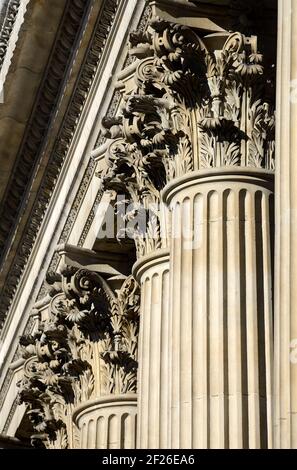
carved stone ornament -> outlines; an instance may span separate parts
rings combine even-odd
[[[13,29],[18,12],[21,5],[21,0],[9,0],[6,6],[1,5],[0,8],[5,8],[5,15],[1,22],[0,35],[0,68],[1,70],[5,56]]]
[[[129,213],[132,218],[139,209],[148,211],[152,204],[160,202],[160,192],[170,180],[196,170],[237,166],[274,170],[275,136],[274,89],[273,70],[265,71],[262,64],[263,56],[258,52],[256,36],[247,37],[239,33],[216,33],[200,38],[193,29],[179,24],[169,23],[159,18],[155,18],[146,32],[135,32],[130,35],[130,53],[139,59],[135,70],[133,91],[123,95],[120,115],[113,119],[102,120],[106,136],[112,140],[106,155],[108,169],[100,175],[103,189],[126,195],[128,200],[133,203],[135,209]],[[157,211],[149,220],[145,234],[135,230],[135,239],[138,257],[160,246],[160,218]]]
[[[2,328],[21,278],[35,242],[62,167],[64,163],[92,84],[96,75],[96,71],[104,54],[104,46],[110,33],[118,8],[119,0],[104,0],[82,69],[77,81],[61,131],[56,140],[55,145],[28,222],[4,285],[0,293],[0,329]],[[27,136],[21,149],[16,170],[2,208],[0,220],[0,258],[5,252],[9,236],[17,219],[19,209],[32,173],[35,167],[46,131],[50,126],[50,120],[54,115],[53,110],[63,83],[63,79],[71,54],[65,52],[78,45],[79,31],[85,24],[85,15],[91,3],[87,0],[68,1],[56,43],[39,96],[38,101]],[[4,31],[6,23],[5,19],[0,36],[0,68],[1,58],[5,52],[6,43],[3,39],[3,33],[6,39],[9,33]],[[11,0],[9,5],[18,4],[20,0]],[[8,19],[11,25],[14,20]],[[16,13],[10,12],[15,17]]]
[[[128,277],[124,282],[121,289],[114,293],[103,278],[98,273],[66,266],[62,273],[48,276],[48,288],[52,299],[50,303],[48,319],[42,322],[38,331],[33,335],[22,336],[21,341],[23,356],[26,360],[24,367],[24,378],[20,384],[19,401],[28,405],[28,413],[36,433],[32,437],[33,444],[50,448],[75,448],[78,440],[78,431],[72,421],[72,414],[75,407],[92,398],[113,394],[123,394],[136,391],[137,351],[139,320],[139,297],[138,286],[133,277]]]

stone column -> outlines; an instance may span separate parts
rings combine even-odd
[[[169,376],[168,353],[169,342],[168,329],[169,273],[169,254],[167,250],[159,250],[144,257],[134,265],[134,276],[139,282],[141,286],[141,303],[139,345],[138,403],[137,448],[168,448],[168,380]]]
[[[73,415],[73,419],[79,430],[80,438],[79,448],[84,449],[134,449],[136,445],[136,425],[137,403],[137,398],[136,394],[126,394],[124,395],[112,395],[103,397],[84,403],[77,408]]]
[[[273,221],[273,174],[268,171],[233,167],[195,172],[174,180],[164,189],[164,201],[170,206],[172,213],[172,242],[170,258],[170,291],[169,344],[169,448],[264,448],[272,446],[271,399],[272,309],[271,251],[271,229]]]
[[[275,421],[274,448],[297,448],[297,298],[297,249],[296,245],[297,235],[297,138],[296,130],[297,122],[297,59],[295,50],[297,38],[297,5],[295,0],[279,0],[278,54],[277,129],[276,203],[276,268],[275,293]]]

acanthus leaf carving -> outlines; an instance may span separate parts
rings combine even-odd
[[[47,281],[50,286],[55,284],[55,289],[49,289],[53,298],[50,301],[48,318],[40,323],[40,329],[33,334],[21,338],[23,356],[26,360],[24,367],[24,378],[20,384],[19,400],[28,406],[28,414],[36,432],[32,439],[37,446],[42,445],[51,448],[62,448],[71,446],[76,437],[76,430],[71,420],[74,407],[99,395],[136,392],[138,327],[139,319],[139,298],[138,285],[132,276],[128,277],[120,290],[113,292],[106,281],[96,272],[64,265],[59,274],[49,276]]]
[[[273,75],[263,67],[263,56],[259,53],[256,36],[247,37],[238,32],[213,34],[200,37],[194,29],[180,24],[169,23],[158,17],[151,20],[150,28],[144,33],[133,33],[130,38],[130,52],[139,59],[135,67],[134,80],[134,89],[129,88],[123,92],[122,103],[119,113],[113,122],[103,121],[103,125],[110,128],[106,131],[110,138],[114,135],[107,153],[107,169],[100,176],[103,190],[108,189],[124,195],[132,204],[132,209],[126,217],[138,217],[139,207],[146,211],[150,205],[160,202],[160,194],[165,185],[173,179],[197,170],[235,166],[260,168],[274,170],[274,118]],[[145,230],[139,231],[137,225],[133,228],[137,254],[141,256],[163,245],[159,237],[161,222],[157,216],[158,230],[154,230],[156,213],[150,215]]]

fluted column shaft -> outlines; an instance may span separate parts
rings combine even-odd
[[[135,278],[140,281],[141,291],[141,304],[139,346],[138,404],[137,448],[168,448],[168,345],[169,347],[168,328],[169,275],[169,255],[167,250],[160,250],[141,259],[141,261],[136,263],[133,270]]]
[[[136,394],[127,394],[123,395],[116,395],[104,396],[81,405],[74,411],[73,420],[79,431],[80,442],[78,447],[82,449],[135,449],[136,443],[137,400]]]
[[[278,23],[278,50],[277,105],[276,148],[277,152],[276,181],[276,265],[275,288],[275,380],[274,425],[275,423],[274,442],[274,448],[297,448],[297,249],[296,245],[297,233],[297,138],[296,130],[297,122],[297,58],[295,48],[297,37],[297,5],[295,0],[279,0]]]
[[[263,448],[272,446],[271,397],[272,313],[271,244],[271,226],[273,222],[273,176],[265,172],[242,169],[226,170],[200,171],[174,181],[164,189],[164,199],[170,206],[172,214],[172,242],[170,258],[169,368],[170,399],[169,408],[169,447],[176,448]]]

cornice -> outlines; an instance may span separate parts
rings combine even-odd
[[[21,0],[10,0],[5,8],[5,12],[3,20],[0,31],[0,69],[1,69],[6,53],[8,47],[9,41],[15,22],[17,15],[21,5]]]
[[[91,180],[93,178],[96,168],[96,164],[98,156],[96,151],[101,144],[102,143],[106,142],[106,138],[102,136],[101,129],[95,142],[94,150],[91,155],[78,190],[59,239],[59,244],[66,243],[73,227],[79,210],[88,188]],[[96,195],[92,206],[82,230],[78,243],[79,248],[83,246],[93,222],[102,197],[102,190],[99,189]],[[115,90],[109,105],[107,115],[109,117],[114,117],[117,112],[121,97],[120,91]],[[148,5],[144,10],[137,28],[143,31],[147,28],[151,13],[151,9]],[[56,271],[59,264],[60,256],[56,251],[51,260],[48,271]],[[41,299],[46,293],[45,283],[43,283],[38,295],[38,299]],[[128,55],[123,66],[125,68],[131,56]]]
[[[88,6],[88,0],[77,0],[74,2],[68,2],[60,30],[58,34],[54,50],[51,57],[43,84],[40,90],[34,112],[27,132],[22,144],[17,160],[15,168],[4,198],[0,208],[0,253],[1,261],[4,259],[7,248],[7,244],[16,224],[23,200],[29,187],[32,176],[39,157],[43,141],[45,137],[55,110],[62,87],[66,71],[71,60],[71,54],[68,53],[74,46],[83,23]]]
[[[28,259],[45,213],[75,130],[102,54],[103,48],[116,12],[119,0],[104,0],[102,7],[100,17],[79,78],[76,85],[63,125],[59,134],[31,213],[30,217],[19,244],[17,252],[0,297],[0,318],[2,326],[21,276]],[[84,23],[84,19],[90,2],[86,0],[76,0],[70,2],[62,25],[57,44],[40,97],[35,118],[23,147],[18,167],[6,198],[5,205],[2,206],[0,224],[1,239],[6,240],[13,229],[21,202],[26,193],[29,177],[33,172],[50,122],[69,61],[69,50],[73,49],[79,31]],[[0,241],[0,249],[4,249],[4,243]]]

